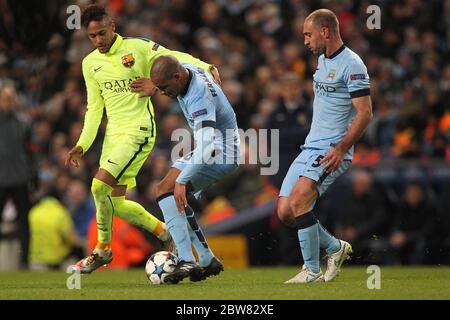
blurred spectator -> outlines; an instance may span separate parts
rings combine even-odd
[[[392,144],[395,131],[396,119],[396,113],[392,107],[386,99],[381,98],[376,100],[375,110],[376,110],[373,118],[367,130],[367,135],[370,140],[374,145],[378,146],[382,157],[386,158],[390,156],[390,147]]]
[[[169,154],[171,152],[173,147],[179,142],[177,141],[172,141],[172,134],[174,130],[179,129],[185,127],[180,116],[181,115],[171,113],[166,115],[165,117],[161,119],[160,124],[160,128],[158,132],[157,142],[156,143],[156,147],[165,151]],[[181,141],[185,144],[191,142]]]
[[[29,219],[30,223],[31,238],[30,253],[30,268],[33,270],[45,270],[62,268],[65,260],[68,259],[76,243],[76,234],[70,214],[64,206],[54,197],[45,197],[36,204],[30,211]]]
[[[373,177],[369,172],[361,169],[352,170],[352,183],[349,195],[342,199],[340,205],[331,209],[337,212],[335,231],[336,237],[352,243],[354,252],[353,256],[356,263],[374,263],[376,257],[371,257],[371,242],[375,241],[383,235],[383,231],[387,227],[386,223],[387,219],[387,208],[380,194],[378,194],[373,184]]]
[[[250,114],[252,113],[251,107],[246,104],[243,99],[243,93],[244,89],[242,84],[238,82],[233,80],[224,81],[222,85],[223,90],[226,95],[236,114],[237,124],[238,122],[238,127],[244,129],[248,129],[249,125]]]
[[[67,191],[63,200],[63,203],[70,213],[78,238],[80,246],[86,247],[87,234],[89,225],[92,219],[95,215],[95,205],[85,184],[81,181],[76,179],[69,182]]]
[[[392,232],[389,238],[390,249],[393,255],[394,262],[404,264],[424,264],[426,260],[426,254],[427,240],[432,233],[432,228],[436,219],[436,209],[434,204],[427,195],[423,186],[418,183],[414,182],[407,185],[403,199],[395,216],[392,228]]]
[[[276,174],[268,177],[270,182],[276,189],[280,189],[284,178],[291,164],[297,156],[300,151],[300,146],[303,145],[311,123],[312,109],[310,106],[310,102],[302,89],[304,85],[300,81],[298,77],[295,73],[290,72],[285,74],[281,83],[282,88],[280,97],[275,110],[270,114],[264,128],[279,130],[279,141],[269,141],[270,144],[277,143],[279,147],[279,169]],[[298,263],[298,257],[294,257],[291,253],[298,249],[297,230],[292,229],[283,224],[279,224],[280,260],[281,264],[289,265]]]
[[[303,145],[311,123],[312,109],[306,96],[303,94],[302,85],[297,76],[293,73],[287,73],[283,78],[281,83],[282,87],[281,96],[275,110],[271,113],[265,126],[268,129],[275,129],[279,130],[279,141],[270,141],[270,143],[277,143],[279,146],[279,170],[276,175],[270,176],[270,180],[275,187],[280,188],[283,180],[291,164],[298,154],[300,150],[300,146]]]
[[[206,225],[218,223],[224,220],[234,217],[236,213],[236,210],[227,199],[223,196],[218,196],[213,199],[207,202],[206,206],[204,207],[201,215],[201,219],[199,219],[200,223]]]
[[[433,231],[429,238],[428,244],[430,248],[431,254],[431,264],[450,264],[450,232],[449,234],[450,226],[450,183],[447,184],[438,200],[441,205],[438,209],[437,217],[433,224]]]
[[[11,198],[17,211],[18,230],[21,246],[21,252],[20,263],[22,268],[27,268],[28,264],[29,238],[29,229],[28,216],[30,205],[30,183],[35,184],[35,179],[37,171],[37,165],[34,158],[31,144],[32,136],[32,130],[30,125],[18,112],[19,103],[16,91],[12,83],[2,84],[0,81],[0,212],[2,212],[6,201]]]
[[[355,148],[353,158],[352,164],[367,168],[373,166],[379,162],[381,158],[380,152],[378,148],[375,148],[363,139],[358,144]]]

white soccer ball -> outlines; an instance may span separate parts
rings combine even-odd
[[[147,277],[152,285],[163,284],[165,278],[169,273],[173,272],[178,262],[178,257],[171,252],[163,251],[159,251],[152,255],[148,260],[145,267],[145,273]]]

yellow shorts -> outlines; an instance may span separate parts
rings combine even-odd
[[[101,168],[109,172],[118,181],[118,185],[127,185],[127,189],[130,189],[136,186],[136,182],[135,178],[144,163],[148,157],[155,143],[155,137],[149,137],[125,134],[118,134],[116,135],[109,135],[105,136],[103,144],[102,153],[100,160],[100,168]]]

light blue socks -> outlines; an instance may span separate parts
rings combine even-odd
[[[319,229],[319,225],[312,212],[309,212],[296,218],[298,229],[298,236],[300,244],[302,256],[303,256],[304,264],[311,272],[318,273],[320,270],[320,252]]]
[[[199,258],[199,264],[204,267],[209,265],[214,256],[208,245],[204,236],[197,222],[195,217],[194,212],[190,206],[185,208],[185,212],[188,223],[188,226],[190,238],[198,254]]]
[[[173,193],[167,193],[160,196],[157,200],[160,207],[163,213],[165,223],[167,227],[178,250],[178,255],[181,260],[188,262],[194,262],[195,260],[192,250],[191,243],[186,216],[179,213],[176,204]]]
[[[316,273],[320,272],[320,248],[325,249],[328,255],[335,253],[340,249],[340,241],[331,235],[317,220],[312,211],[296,217],[300,245],[304,263],[309,270]]]
[[[333,236],[318,222],[319,235],[320,241],[320,248],[325,249],[327,254],[330,255],[336,253],[339,249],[340,251],[340,241]]]

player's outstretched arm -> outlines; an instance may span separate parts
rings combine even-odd
[[[140,98],[145,97],[150,97],[154,95],[157,91],[157,89],[154,85],[150,78],[146,78],[142,77],[133,81],[130,85],[131,91],[132,92],[136,93],[140,93],[139,96]],[[220,87],[221,83],[220,74],[216,66],[212,64],[210,65],[209,66],[209,71],[213,77],[214,80]]]
[[[170,55],[176,58],[182,63],[188,63],[199,67],[210,73],[217,84],[221,85],[220,73],[215,65],[206,63],[199,59],[194,57],[190,54],[173,50],[170,50],[154,42],[151,41],[143,47],[144,51],[147,56],[148,60],[148,70],[151,70],[152,65],[154,60],[158,57],[162,55]],[[131,92],[140,93],[139,97],[143,97],[152,96],[156,93],[157,89],[153,84],[150,78],[143,77],[133,81],[130,85]]]
[[[157,91],[157,89],[154,85],[150,78],[147,78],[143,77],[133,81],[130,85],[131,91],[132,92],[136,93],[140,93],[139,96],[140,98],[153,96]],[[220,74],[216,66],[212,64],[210,65],[209,66],[209,71],[213,77],[214,81],[220,86],[221,85],[221,81]]]
[[[218,85],[221,85],[221,81],[219,72],[216,66],[212,64],[209,64],[199,59],[194,57],[190,54],[173,50],[163,49],[156,55],[160,55],[162,54],[166,55],[170,55],[176,58],[181,63],[188,63],[199,67],[210,73],[213,77],[213,78]]]
[[[104,107],[103,99],[101,95],[100,88],[98,83],[91,74],[92,67],[89,63],[84,60],[83,63],[83,74],[85,81],[86,85],[87,97],[87,110],[85,115],[83,128],[79,139],[76,145],[81,147],[83,153],[86,153],[92,144],[95,139],[97,135],[98,129],[102,119]]]

